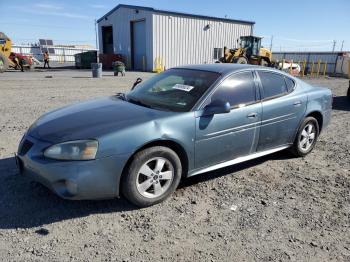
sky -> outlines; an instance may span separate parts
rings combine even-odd
[[[350,51],[350,0],[263,0],[249,0],[245,1],[227,0],[214,1],[210,0],[128,0],[121,1],[107,0],[94,1],[90,0],[39,0],[35,1],[25,0],[0,0],[0,31],[4,32],[17,44],[35,43],[40,38],[53,39],[54,44],[89,44],[95,46],[95,28],[94,21],[99,18],[119,4],[126,4],[152,7],[159,9],[219,17],[255,21],[254,34],[263,37],[263,45],[269,48],[271,44],[271,36],[273,36],[272,51],[331,51],[335,40],[335,50],[340,51],[343,44],[343,50]]]

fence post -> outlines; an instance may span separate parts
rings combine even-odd
[[[289,73],[292,74],[292,70],[293,60],[291,60],[290,63]]]
[[[327,66],[327,62],[324,62],[323,76],[325,77],[326,75]]]
[[[320,71],[321,60],[319,59],[318,58],[317,72],[317,77],[319,77]]]
[[[283,72],[284,68],[285,59],[282,59],[282,65],[281,69]]]
[[[306,63],[306,59],[304,59],[302,70],[302,77],[306,76],[305,75]]]
[[[313,77],[314,71],[314,61],[312,61],[310,75],[310,77]]]

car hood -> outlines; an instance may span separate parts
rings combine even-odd
[[[28,131],[29,135],[38,139],[54,143],[72,140],[87,139],[97,139],[101,136],[123,129],[149,121],[164,117],[175,113],[147,108],[124,101],[116,97],[106,97],[72,105],[50,112],[42,116],[32,125]]]

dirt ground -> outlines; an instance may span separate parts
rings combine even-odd
[[[349,81],[345,79],[331,78],[306,81],[315,84],[330,87],[335,95],[332,123],[321,135],[314,151],[305,158],[295,158],[285,151],[242,164],[208,173],[186,180],[170,199],[161,204],[144,209],[137,209],[122,199],[99,201],[67,201],[59,198],[42,186],[32,182],[17,174],[13,155],[21,137],[30,124],[45,112],[72,103],[128,90],[135,79],[140,76],[145,79],[153,75],[148,73],[127,73],[125,78],[113,77],[111,72],[104,73],[103,79],[92,79],[90,71],[62,70],[61,71],[9,72],[0,75],[0,260],[7,261],[246,261],[350,261],[350,106],[345,97]]]

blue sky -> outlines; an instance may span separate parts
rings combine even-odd
[[[82,0],[42,0],[34,1],[14,0],[10,1],[0,0],[0,31],[3,31],[18,44],[36,42],[40,38],[53,39],[55,44],[88,44],[95,45],[94,19],[98,19],[107,12],[120,3],[125,4],[147,6],[161,9],[221,17],[247,20],[257,22],[254,29],[255,35],[264,36],[263,44],[269,48],[271,35],[273,35],[273,51],[288,50],[307,50],[328,51],[332,49],[333,40],[336,40],[336,50],[340,50],[343,41],[343,50],[350,50],[350,0],[291,0],[287,1],[279,0],[249,0],[245,1],[225,0],[216,1],[208,0],[146,0],[125,0],[121,2],[109,0],[102,1]]]

